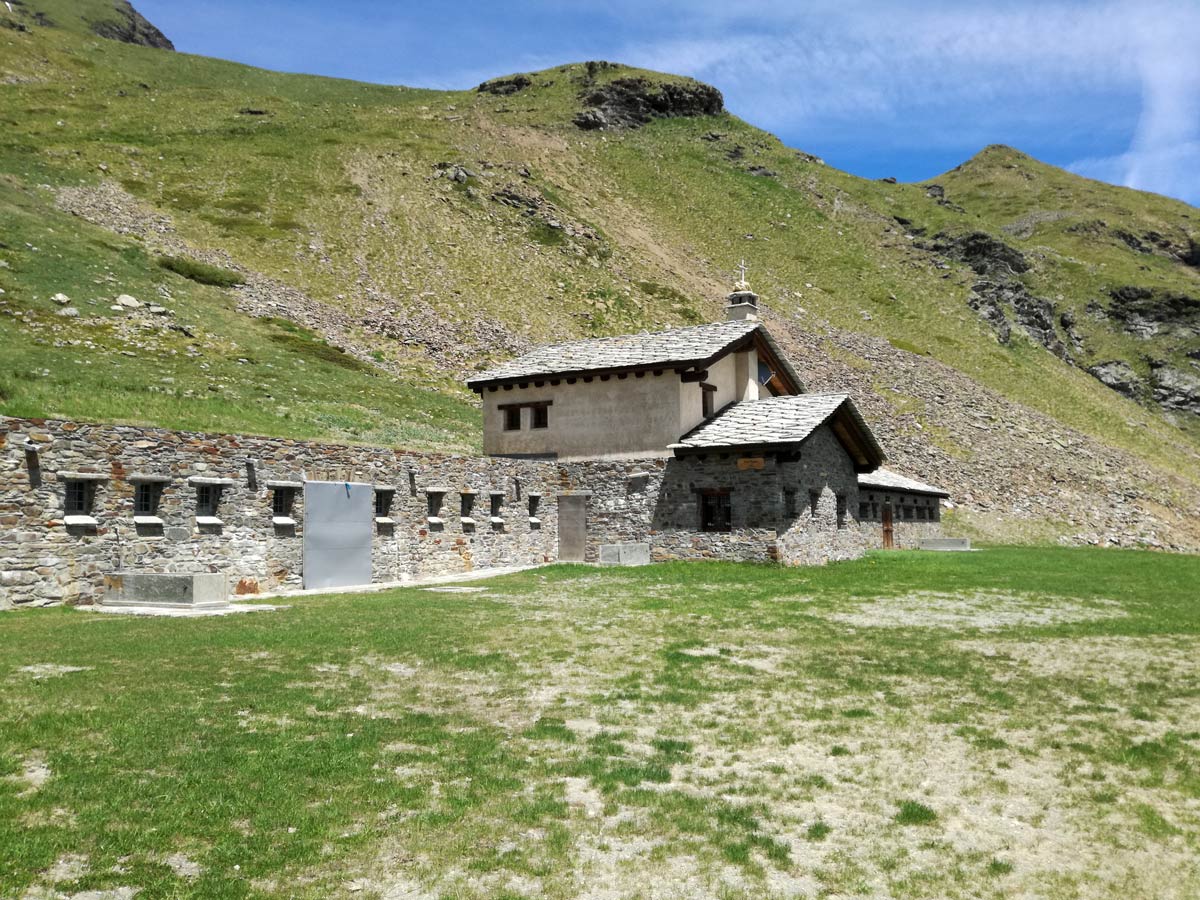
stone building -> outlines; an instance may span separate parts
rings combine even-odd
[[[545,346],[469,379],[467,384],[482,397],[485,453],[495,456],[576,459],[670,456],[671,447],[680,437],[731,404],[755,401],[762,397],[797,395],[805,390],[799,378],[755,313],[757,297],[748,290],[731,295],[728,321],[666,331],[578,341]]]
[[[560,511],[560,528],[587,536],[602,532],[601,545],[644,544],[651,558],[698,556],[772,559],[795,565],[855,557],[871,546],[911,546],[939,532],[941,491],[880,468],[886,457],[849,395],[807,393],[797,374],[758,316],[758,297],[743,284],[729,297],[726,322],[657,332],[544,346],[467,381],[482,398],[485,451],[494,457],[546,459],[569,462],[642,459],[661,460],[634,502],[614,500],[608,485],[593,484],[597,497],[586,510]],[[606,503],[621,511],[623,527],[613,530]]]
[[[870,473],[858,475],[859,501],[857,518],[860,527],[873,538],[878,535],[883,549],[911,549],[917,547],[922,540],[939,537],[941,533],[941,501],[950,497],[946,491],[881,468]]]
[[[555,561],[622,562],[679,559],[769,560],[794,565],[853,558],[874,546],[908,547],[938,531],[945,492],[881,468],[886,456],[850,396],[808,393],[757,315],[755,295],[744,289],[731,295],[729,322],[544,347],[468,382],[483,397],[485,457],[466,457],[244,436],[185,433],[127,426],[0,417],[0,606],[94,602],[101,597],[106,577],[119,573],[221,573],[234,593],[359,585]]]

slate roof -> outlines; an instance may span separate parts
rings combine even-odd
[[[858,481],[860,487],[913,492],[945,497],[949,497],[949,493],[941,488],[934,487],[884,468],[880,468],[868,474],[859,474]]]
[[[761,322],[746,320],[737,320],[662,331],[574,341],[544,346],[467,379],[467,385],[477,390],[489,383],[524,378],[632,368],[705,363],[718,356],[729,347],[759,331],[789,377],[799,386],[801,381]]]
[[[679,444],[671,445],[675,449],[692,449],[785,444],[798,444],[805,440],[820,426],[831,419],[840,410],[845,409],[857,426],[868,445],[881,460],[886,457],[848,394],[801,394],[734,403],[681,438]]]

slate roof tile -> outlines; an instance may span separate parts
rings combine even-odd
[[[661,331],[575,341],[543,346],[468,379],[466,384],[473,387],[500,380],[633,367],[704,362],[762,327],[762,323],[750,320],[738,320]],[[764,327],[763,334],[790,374],[795,376]]]
[[[844,406],[880,456],[884,455],[848,394],[801,394],[734,403],[681,438],[675,448],[715,448],[760,445],[801,443]]]
[[[949,493],[943,489],[932,486],[883,468],[879,468],[868,474],[859,474],[858,479],[860,487],[895,490],[922,493],[945,497],[949,497]]]

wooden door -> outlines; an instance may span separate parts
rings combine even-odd
[[[558,495],[559,561],[568,561],[581,562],[585,560],[587,536],[586,522],[587,502],[587,495]]]
[[[882,509],[882,522],[883,544],[883,549],[893,549],[894,543],[893,510],[891,504],[885,503]]]

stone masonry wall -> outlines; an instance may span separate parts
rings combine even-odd
[[[589,492],[587,561],[597,561],[600,545],[629,542],[650,543],[652,560],[661,561],[683,559],[724,559],[766,561],[774,559],[778,505],[773,459],[756,458],[763,468],[739,468],[739,453],[677,459],[648,459],[632,461],[591,461],[560,464],[561,485],[572,490]],[[700,530],[699,491],[708,488],[730,488],[731,532],[705,532]]]
[[[90,603],[98,599],[104,576],[119,570],[146,572],[220,572],[227,575],[232,591],[243,593],[302,586],[303,490],[294,492],[293,526],[273,525],[271,482],[298,482],[303,479],[364,482],[396,488],[389,513],[393,526],[376,526],[373,548],[375,582],[468,571],[475,568],[549,562],[557,557],[556,472],[545,462],[420,454],[386,449],[327,445],[292,440],[173,432],[167,430],[0,417],[0,609],[23,604]],[[93,528],[64,525],[66,474],[94,475]],[[134,524],[134,483],[146,476],[163,478],[158,513],[162,526]],[[221,490],[217,526],[197,524],[195,478],[230,480]],[[429,523],[429,489],[444,489],[439,524]],[[474,526],[461,522],[462,494],[474,490]],[[496,492],[502,524],[491,522],[491,492]],[[536,516],[529,516],[530,495],[538,495]]]
[[[938,497],[908,492],[868,487],[860,489],[859,529],[873,548],[883,547],[881,512],[883,506],[891,504],[893,511],[893,549],[917,549],[922,540],[942,537],[941,512],[941,502]]]
[[[782,527],[779,542],[781,560],[792,565],[809,565],[861,557],[870,544],[856,521],[859,504],[859,489],[853,463],[828,426],[822,426],[804,443],[799,460],[781,465],[781,479],[784,490],[794,491],[792,505],[796,515],[790,516]]]
[[[565,462],[453,456],[265,438],[176,432],[159,429],[0,417],[0,608],[58,603],[87,604],[99,599],[104,577],[115,572],[220,572],[237,594],[303,586],[304,480],[361,482],[392,490],[388,524],[377,524],[373,541],[373,579],[390,582],[488,567],[537,564],[558,559],[558,495],[583,492],[589,495],[586,560],[596,562],[601,544],[649,543],[653,560],[697,559],[772,560],[795,566],[853,558],[882,541],[878,520],[859,520],[860,496],[851,462],[828,429],[818,429],[795,456],[730,452],[671,458]],[[67,524],[64,505],[68,482],[91,476],[93,527]],[[716,489],[730,492],[731,531],[701,531],[701,492]],[[156,526],[134,522],[135,484],[157,478],[161,487]],[[907,519],[899,502],[895,530],[897,547],[915,546],[920,538],[939,534],[938,522]],[[198,521],[196,479],[223,482],[215,525]],[[292,526],[273,521],[273,497],[293,484]]]
[[[851,461],[828,427],[821,427],[803,445],[798,459],[757,454],[716,452],[673,459],[566,463],[559,466],[561,487],[589,492],[587,560],[596,561],[601,543],[649,542],[653,560],[698,559],[776,560],[787,565],[807,565],[860,557],[867,548],[880,545],[879,526],[857,522],[859,505],[857,478]],[[706,489],[729,489],[731,506],[731,532],[700,531],[700,492]],[[843,514],[839,524],[838,497],[843,497]]]

